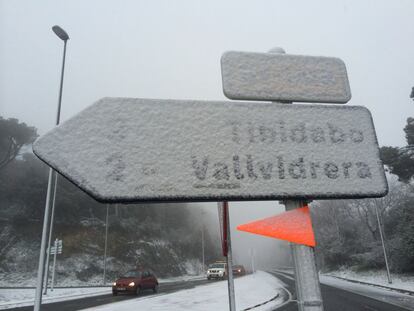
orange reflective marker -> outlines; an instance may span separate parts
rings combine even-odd
[[[316,245],[308,206],[306,206],[285,212],[281,214],[271,217],[238,226],[238,230],[284,240],[294,243],[301,244],[313,247]]]

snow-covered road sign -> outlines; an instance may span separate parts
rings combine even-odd
[[[346,103],[352,98],[345,65],[343,61],[337,58],[265,53],[237,52],[228,52],[223,55],[221,60],[223,87],[224,94],[231,99],[254,100],[281,101],[335,103]]]
[[[367,108],[356,106],[299,104],[289,105],[270,103],[201,101],[116,98],[104,98],[43,136],[34,143],[34,152],[44,161],[81,188],[101,202],[186,201],[211,201],[297,199],[379,197],[386,194],[387,186],[371,116]]]

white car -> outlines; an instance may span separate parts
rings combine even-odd
[[[222,279],[223,279],[226,277],[227,273],[227,264],[225,263],[215,263],[210,265],[207,271],[207,279],[209,280],[213,278]]]

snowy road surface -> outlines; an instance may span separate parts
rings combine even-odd
[[[174,311],[189,310],[196,311],[219,310],[228,310],[228,304],[227,281],[220,281],[186,290],[183,290],[175,293],[148,297],[143,297],[113,304],[86,309],[83,311],[102,311],[121,310],[125,311],[146,310],[157,310]],[[235,279],[236,304],[237,310],[243,310],[263,303],[269,300],[269,302],[253,309],[257,311],[272,310],[283,301],[278,294],[280,290],[281,284],[278,280],[269,274],[264,272],[259,271],[254,274]]]
[[[323,301],[325,310],[346,311],[362,311],[366,310],[385,311],[393,311],[414,310],[414,297],[396,292],[370,286],[352,283],[330,277],[322,276],[320,281]],[[291,275],[283,273],[274,273],[282,282],[286,284],[286,288],[293,294],[293,299],[296,299],[294,279]],[[278,311],[294,311],[298,310],[297,306],[295,302],[291,302],[278,309]]]
[[[131,310],[148,310],[161,311],[192,310],[196,311],[207,310],[228,310],[227,285],[226,281],[216,281],[196,280],[198,281],[176,282],[165,283],[161,286],[159,294],[155,295],[149,292],[144,293],[140,298],[130,295],[120,295],[114,298],[110,293],[110,288],[104,289],[108,294],[98,296],[46,304],[42,306],[42,311],[57,310],[61,311],[80,310],[88,311]],[[325,310],[346,311],[362,311],[366,310],[387,311],[393,311],[414,310],[414,297],[404,294],[371,286],[352,283],[331,277],[321,276],[321,287]],[[294,311],[298,310],[296,302],[292,301],[296,298],[294,280],[291,275],[283,273],[273,273],[278,279],[265,272],[259,272],[235,280],[237,310],[242,310],[270,300],[270,302],[252,309],[256,311],[272,310],[283,311]],[[31,311],[33,307],[20,307],[8,311]],[[4,291],[0,288],[0,298]],[[272,300],[277,294],[280,294],[276,299]]]
[[[140,297],[136,297],[132,295],[119,295],[115,297],[109,294],[86,298],[46,304],[42,306],[42,311],[48,311],[57,310],[61,311],[78,310],[84,309],[90,311],[121,310],[163,310],[167,311],[184,310],[192,310],[196,311],[207,310],[228,310],[227,281],[218,281],[196,280],[198,281],[176,282],[168,283],[160,285],[159,294],[155,295],[150,292],[146,292]],[[236,299],[237,309],[240,310],[267,302],[267,303],[253,310],[259,311],[271,310],[283,300],[279,294],[281,283],[274,277],[267,273],[259,271],[253,275],[249,275],[235,279]],[[34,307],[28,306],[12,309],[8,311],[31,311]],[[110,289],[106,289],[107,293],[110,293]]]

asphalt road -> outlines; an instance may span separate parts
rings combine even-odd
[[[124,294],[116,296],[112,296],[112,294],[105,294],[107,295],[96,296],[92,297],[53,303],[42,304],[41,309],[43,311],[69,311],[80,310],[86,308],[117,302],[129,299],[135,299],[138,297],[134,295]],[[198,280],[194,281],[176,282],[160,284],[158,294],[171,293],[179,290],[192,288],[198,285],[204,284],[208,282],[207,280]],[[7,309],[7,311],[32,311],[34,306],[28,306],[26,307],[22,307],[10,309]],[[142,293],[142,297],[154,295],[151,290]]]
[[[325,311],[406,311],[410,309],[400,307],[358,294],[327,285],[321,284],[321,288]],[[136,299],[135,295],[124,295],[112,296],[111,293],[106,295],[96,296],[92,297],[46,304],[42,305],[41,311],[67,311],[80,310],[86,308],[117,302],[129,299]],[[204,284],[208,282],[207,280],[200,280],[196,281],[190,281],[161,284],[159,288],[159,293],[170,293],[184,289],[188,289],[198,285]],[[284,294],[287,301],[290,297],[293,300],[296,299],[294,279],[279,273],[272,273],[286,284],[286,291]],[[297,302],[291,301],[274,310],[277,311],[298,311]],[[7,309],[9,311],[33,311],[33,306]],[[153,295],[151,291],[147,291],[142,294],[144,297]]]
[[[400,307],[361,295],[327,285],[321,284],[322,297],[325,311],[406,311],[410,309]],[[292,295],[292,300],[296,299],[294,280],[291,279],[282,274],[276,273],[272,273],[275,275],[287,285],[286,288]],[[278,311],[298,311],[297,302],[292,301],[276,309]]]

